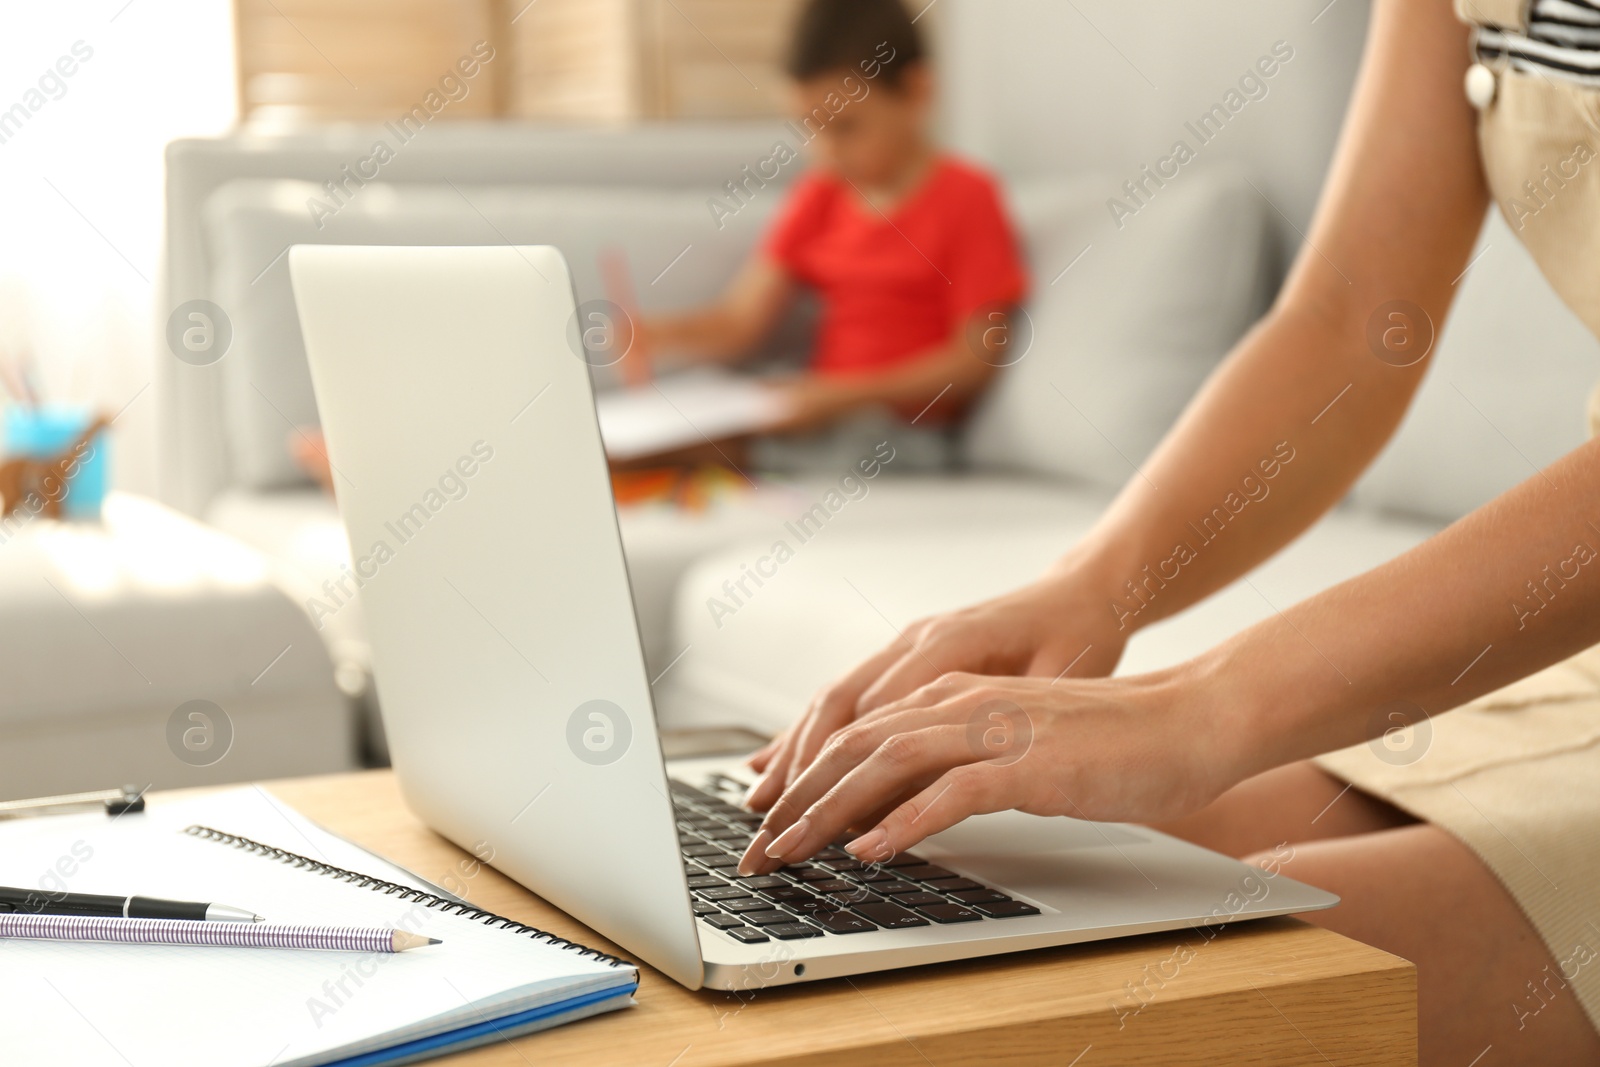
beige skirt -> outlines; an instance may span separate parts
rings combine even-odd
[[[1600,1030],[1600,653],[1600,646],[1476,701],[1384,739],[1327,754],[1314,761],[1330,774],[1454,835],[1468,846],[1509,891],[1544,941],[1592,1023]],[[1524,180],[1580,142],[1600,150],[1600,93],[1502,68],[1495,71],[1496,93],[1480,114],[1479,137],[1486,176],[1500,208],[1566,303],[1600,335],[1600,166],[1591,166],[1534,218],[1522,203]],[[1456,0],[1462,16],[1518,27],[1526,0]],[[1589,404],[1591,429],[1600,436],[1599,391]]]
[[[1315,763],[1336,777],[1446,831],[1465,843],[1510,892],[1560,965],[1562,975],[1596,1027],[1600,1029],[1600,651],[1597,647],[1476,701],[1391,736],[1317,757]]]

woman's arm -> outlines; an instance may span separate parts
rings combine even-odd
[[[1188,815],[1245,778],[1286,763],[1375,737],[1395,721],[1382,711],[1399,707],[1406,723],[1443,712],[1600,642],[1600,441],[1593,441],[1407,554],[1259,624],[1193,661],[1147,676],[1056,683],[1043,679],[949,675],[841,731],[773,807],[739,869],[749,874],[807,858],[852,827],[871,827],[847,848],[864,859],[884,859],[974,814],[1011,809],[1099,820],[1153,822]]]
[[[1336,503],[1389,439],[1415,393],[1429,361],[1401,367],[1373,352],[1368,327],[1384,304],[1407,300],[1436,325],[1444,321],[1489,201],[1476,148],[1475,117],[1461,87],[1469,60],[1468,30],[1454,18],[1449,0],[1379,0],[1374,6],[1365,62],[1310,235],[1273,310],[1235,349],[1092,531],[1034,585],[982,606],[915,623],[899,639],[818,695],[800,721],[752,761],[763,773],[748,802],[763,809],[803,770],[834,731],[951,671],[1082,676],[1111,673],[1135,630],[1181,610],[1229,583],[1293,539]],[[1234,513],[1230,507],[1264,486],[1269,493]]]
[[[1405,300],[1442,326],[1489,201],[1477,154],[1474,114],[1461,88],[1469,57],[1467,29],[1454,18],[1449,0],[1381,0],[1374,8],[1366,59],[1310,235],[1275,306],[1225,361],[1089,535],[1072,548],[1046,578],[1063,588],[1062,604],[1077,607],[1091,594],[1097,616],[1077,625],[1100,649],[1119,648],[1137,630],[1182,610],[1244,574],[1304,531],[1341,498],[1393,434],[1421,381],[1429,359],[1402,368],[1374,353],[1368,327],[1383,305]],[[928,639],[946,646],[945,659],[903,647],[862,684],[857,676],[834,699],[867,709],[904,695],[945,669],[974,669],[957,643],[931,632]],[[1233,515],[1228,506],[1248,497],[1247,475],[1269,494]]]
[[[795,285],[781,266],[760,255],[751,259],[717,303],[684,314],[646,318],[642,331],[645,348],[655,359],[664,351],[688,363],[734,363],[749,353],[773,328],[794,295]]]
[[[1179,543],[1191,543],[1198,555],[1127,624],[1139,628],[1176,612],[1227,584],[1293,539],[1340,499],[1397,429],[1429,361],[1399,368],[1373,352],[1369,327],[1382,306],[1405,300],[1442,326],[1483,218],[1488,198],[1477,153],[1474,113],[1461,88],[1469,57],[1467,30],[1454,18],[1449,0],[1382,0],[1374,8],[1367,58],[1314,224],[1275,308],[1219,369],[1075,556],[1094,561],[1126,599],[1125,581],[1142,582],[1145,566],[1167,559]],[[1245,508],[1220,537],[1202,542],[1195,529],[1250,475],[1262,482],[1260,464],[1285,442],[1296,456],[1269,485],[1270,497]]]

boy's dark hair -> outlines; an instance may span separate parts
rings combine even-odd
[[[907,68],[927,58],[922,36],[901,0],[805,0],[791,38],[785,62],[786,73],[798,82],[839,71],[860,73],[871,67],[881,67],[881,79],[892,88],[900,85]]]

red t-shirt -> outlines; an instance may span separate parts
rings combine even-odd
[[[765,252],[793,278],[819,291],[823,313],[812,369],[821,374],[847,375],[892,368],[949,342],[972,315],[989,305],[1014,306],[1026,296],[1028,278],[995,182],[977,168],[948,157],[939,158],[922,184],[885,215],[863,202],[851,184],[827,172],[814,171],[799,179],[766,239]]]

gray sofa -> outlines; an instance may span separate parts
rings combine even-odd
[[[1173,420],[1221,355],[1266,306],[1284,266],[1278,251],[1294,230],[1262,196],[1247,165],[1214,161],[1198,166],[1120,229],[1105,208],[1118,180],[1101,174],[1018,176],[1009,189],[1034,276],[1031,347],[982,402],[960,444],[961,468],[939,476],[903,476],[892,465],[860,493],[828,495],[845,471],[777,481],[694,514],[659,508],[625,509],[621,520],[644,638],[664,719],[671,724],[738,723],[769,731],[792,717],[812,689],[916,616],[991,594],[1025,580],[1082,532]],[[318,222],[308,206],[382,131],[357,128],[287,137],[178,141],[169,148],[166,302],[210,298],[231,317],[235,340],[224,358],[204,368],[169,361],[163,382],[165,498],[270,554],[304,602],[348,562],[333,506],[294,472],[284,445],[294,425],[316,420],[281,252],[292,243],[556,243],[569,256],[581,299],[601,295],[595,257],[606,246],[628,251],[646,309],[679,306],[713,295],[738,267],[782,194],[778,186],[753,190],[748,204],[721,228],[706,204],[788,133],[780,126],[747,125],[599,130],[464,126],[429,131]],[[1399,553],[1582,440],[1582,402],[1600,367],[1595,344],[1555,299],[1509,233],[1493,221],[1483,241],[1489,251],[1463,279],[1459,311],[1441,337],[1438,364],[1405,428],[1344,507],[1246,583],[1138,637],[1126,662],[1130,671],[1178,659],[1302,596]],[[730,606],[725,585],[771,549],[788,523],[822,505],[827,518],[773,579]],[[365,665],[358,604],[324,621],[332,657],[348,671]],[[774,347],[792,350],[804,335],[799,322]]]

